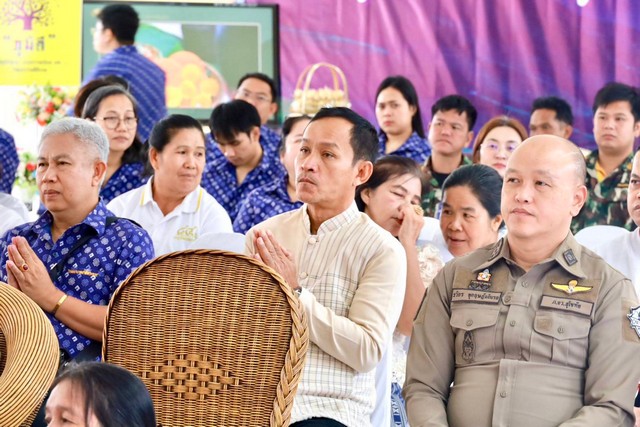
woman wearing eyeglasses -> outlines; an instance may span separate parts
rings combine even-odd
[[[483,164],[491,167],[497,171],[501,177],[504,177],[507,162],[512,153],[515,149],[523,140],[527,138],[527,131],[519,120],[506,116],[498,116],[489,120],[480,130],[474,143],[473,152],[473,162]]]
[[[109,139],[110,149],[106,175],[100,193],[101,198],[105,204],[119,195],[141,186],[146,182],[144,162],[146,151],[144,146],[137,137],[137,123],[138,119],[137,104],[132,95],[120,86],[112,85],[96,89],[87,99],[82,114],[82,118],[94,121],[103,129]]]

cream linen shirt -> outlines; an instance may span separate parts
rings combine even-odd
[[[143,186],[123,194],[112,200],[106,207],[116,215],[133,220],[142,226],[149,234],[153,242],[156,256],[190,248],[192,243],[203,233],[232,233],[232,226],[229,216],[219,203],[200,186],[186,196],[182,203],[171,212],[165,216],[153,199],[152,192],[152,178]]]
[[[640,375],[640,340],[628,317],[638,302],[630,282],[598,256],[582,246],[569,234],[552,257],[534,266],[527,273],[511,260],[507,237],[492,245],[450,262],[436,277],[416,317],[407,361],[407,380],[404,390],[411,427],[441,426],[473,427],[633,426],[633,399]]]
[[[311,343],[292,411],[291,423],[315,417],[327,417],[351,427],[368,427],[375,400],[375,369],[387,347],[401,311],[406,280],[406,256],[400,243],[363,213],[359,212],[354,202],[346,211],[322,223],[316,235],[310,234],[310,224],[306,205],[299,209],[273,217],[249,230],[246,241],[248,254],[254,254],[254,229],[270,230],[281,245],[294,254],[296,260],[299,285],[303,288],[300,298],[307,316]]]

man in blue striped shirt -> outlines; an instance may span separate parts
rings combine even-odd
[[[90,81],[103,76],[114,75],[124,78],[129,84],[130,90],[139,105],[139,112],[138,133],[143,142],[147,139],[154,124],[167,114],[165,99],[165,72],[147,58],[140,54],[134,45],[135,35],[139,25],[139,18],[137,13],[131,6],[124,4],[113,4],[103,8],[97,16],[98,20],[93,33],[93,47],[99,54],[104,55],[85,79],[83,85]]]

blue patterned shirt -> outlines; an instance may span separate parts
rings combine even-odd
[[[264,125],[260,127],[260,143],[264,150],[278,157],[278,153],[281,140],[281,136],[268,127]],[[205,156],[206,164],[210,163],[215,159],[219,157],[224,157],[224,155],[218,146],[212,134],[210,133],[206,135],[205,142],[206,152]]]
[[[380,156],[389,155],[395,155],[410,158],[421,164],[431,155],[431,148],[427,139],[421,137],[414,131],[409,138],[397,149],[390,153],[385,153],[386,147],[387,137],[384,132],[379,132],[379,152]]]
[[[304,204],[300,201],[292,202],[287,191],[288,177],[286,174],[280,181],[257,188],[247,195],[245,199],[239,207],[237,215],[233,224],[234,231],[240,233],[245,234],[250,228],[259,223],[278,214],[286,212],[299,208]]]
[[[137,267],[154,257],[153,243],[146,231],[127,220],[121,219],[106,227],[106,218],[113,215],[100,201],[94,210],[80,223],[65,231],[56,242],[52,240],[51,228],[53,219],[50,213],[46,212],[35,222],[19,226],[8,232],[0,241],[0,280],[7,282],[7,275],[5,265],[8,258],[7,249],[13,236],[24,236],[41,261],[50,269],[60,262],[78,239],[87,232],[96,235],[75,251],[68,259],[61,273],[54,283],[56,287],[71,296],[92,304],[107,305],[116,288]],[[60,346],[72,357],[87,347],[93,341],[71,329],[51,315],[47,314],[57,335]]]
[[[277,153],[279,149],[282,139],[280,135],[266,125],[262,125],[260,129],[261,131],[261,143],[264,149],[270,152]]]
[[[236,172],[236,168],[223,156],[218,156],[214,158],[212,162],[206,165],[202,179],[201,186],[219,202],[225,209],[233,222],[238,212],[239,205],[250,192],[259,187],[273,183],[281,179],[285,173],[284,168],[277,157],[273,154],[263,149],[263,155],[258,165],[248,173],[242,183],[238,185]]]
[[[19,163],[19,159],[13,137],[7,132],[1,129],[0,130],[0,192],[11,193],[17,170]]]
[[[141,187],[148,179],[148,177],[143,177],[144,165],[142,162],[136,162],[134,163],[126,163],[121,165],[100,190],[100,195],[104,204],[107,204],[116,197],[129,191]]]
[[[103,76],[114,75],[124,78],[129,84],[131,93],[138,103],[139,119],[137,132],[142,141],[146,141],[155,123],[167,115],[165,99],[165,72],[151,61],[139,53],[136,47],[132,45],[126,45],[118,48],[102,57],[84,80],[83,85],[90,81]]]

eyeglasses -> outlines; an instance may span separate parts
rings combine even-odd
[[[138,119],[137,117],[126,117],[122,118],[115,116],[110,116],[106,117],[94,117],[94,120],[102,120],[106,128],[110,130],[115,130],[119,125],[121,121],[123,122],[125,127],[130,130],[136,128]]]
[[[497,152],[503,148],[509,152],[513,152],[521,143],[517,142],[499,143],[491,141],[491,142],[488,141],[481,144],[481,148],[483,148],[490,151]]]
[[[269,96],[268,96],[264,94],[257,93],[259,94],[255,94],[245,89],[241,89],[237,93],[236,99],[246,100],[250,99],[254,100],[259,103],[263,103],[272,102]]]

